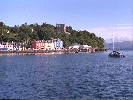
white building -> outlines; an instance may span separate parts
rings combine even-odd
[[[80,44],[76,43],[74,43],[70,45],[69,48],[70,49],[79,49],[80,48]]]
[[[83,49],[88,49],[93,47],[86,45],[82,45],[83,47]]]
[[[54,48],[57,50],[62,50],[63,48],[63,41],[62,40],[58,38],[59,39],[55,39],[54,42]]]
[[[13,50],[13,44],[11,43],[5,42],[1,44],[0,45],[0,49],[3,50]]]

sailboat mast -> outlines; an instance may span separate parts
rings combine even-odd
[[[113,34],[113,52],[114,50],[114,32]]]

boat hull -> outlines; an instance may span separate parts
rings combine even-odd
[[[127,56],[121,55],[108,55],[111,57],[125,57]]]

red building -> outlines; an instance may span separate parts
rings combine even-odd
[[[37,50],[45,50],[45,41],[44,40],[40,40],[36,41],[37,40],[33,39],[32,44],[32,48],[36,49]]]

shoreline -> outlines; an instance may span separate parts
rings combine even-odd
[[[75,52],[75,50],[65,50],[57,51],[53,50],[55,51],[51,50],[45,51],[44,50],[40,50],[28,51],[29,50],[21,51],[0,51],[0,56],[4,56],[5,54],[5,56],[18,55],[50,55],[63,54],[69,54],[82,53],[91,53],[99,51],[105,51],[105,49],[100,50],[96,50],[95,48],[95,51],[83,52]]]

